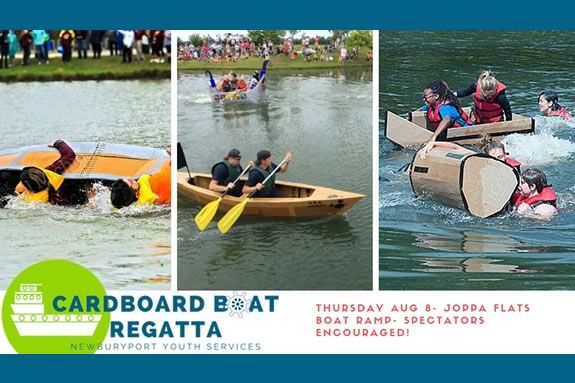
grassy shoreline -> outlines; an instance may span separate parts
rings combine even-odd
[[[108,56],[95,60],[91,58],[79,60],[75,56],[70,63],[64,64],[60,58],[50,60],[50,64],[38,65],[35,59],[30,59],[30,65],[22,67],[22,60],[16,59],[9,69],[0,69],[0,82],[8,83],[17,82],[29,82],[38,81],[42,82],[55,81],[118,80],[149,79],[169,79],[171,74],[171,65],[167,63],[152,63],[148,61],[141,63],[123,64],[120,56]]]
[[[358,68],[368,69],[372,68],[372,62],[366,59],[365,54],[361,54],[353,61],[349,61],[342,65],[338,63],[338,55],[329,55],[334,59],[331,61],[306,61],[303,57],[299,56],[294,60],[290,60],[288,56],[282,54],[280,55],[271,57],[269,69],[274,71],[281,70],[323,70],[346,69],[360,69]],[[261,69],[262,59],[259,57],[250,57],[246,59],[240,59],[237,63],[224,62],[220,63],[210,62],[201,62],[194,60],[185,62],[183,61],[178,61],[178,71],[189,72],[209,70],[215,71],[218,70],[232,70],[251,71]]]

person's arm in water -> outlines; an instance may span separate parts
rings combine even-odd
[[[517,214],[518,214],[524,217],[542,220],[549,220],[557,213],[557,209],[553,206],[547,203],[541,204],[533,208],[526,203],[522,203],[517,209]]]
[[[425,159],[427,155],[433,148],[438,147],[455,150],[464,149],[464,148],[459,145],[449,142],[441,142],[434,141],[424,147],[424,149],[420,152],[419,156],[423,161]]]
[[[472,83],[471,85],[464,89],[453,92],[453,94],[457,97],[466,97],[471,95],[475,93],[477,84],[476,83]]]
[[[61,140],[56,140],[53,144],[49,146],[57,149],[60,154],[60,158],[50,165],[46,167],[46,169],[61,175],[72,164],[76,157],[75,153],[70,146]]]
[[[511,107],[509,101],[506,96],[505,91],[504,89],[497,97],[494,101],[499,104],[501,107],[505,115],[505,120],[507,121],[511,121],[512,119],[512,112]]]

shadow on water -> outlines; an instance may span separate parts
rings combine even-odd
[[[425,85],[436,79],[445,79],[453,89],[463,88],[475,81],[479,73],[485,69],[494,70],[498,79],[505,83],[513,112],[535,117],[535,135],[510,135],[504,139],[507,151],[522,164],[522,168],[535,167],[542,169],[558,194],[558,202],[561,212],[550,222],[539,222],[507,215],[488,219],[480,219],[437,202],[415,197],[410,187],[408,174],[395,172],[413,157],[415,150],[398,150],[380,134],[380,289],[489,289],[493,290],[554,289],[575,289],[575,168],[571,165],[575,159],[575,124],[540,116],[537,105],[537,97],[542,90],[554,90],[560,94],[560,104],[574,111],[575,64],[566,53],[575,49],[575,32],[540,31],[536,32],[515,31],[511,32],[482,31],[456,32],[381,32],[380,37],[380,132],[384,124],[387,109],[401,115],[421,106],[421,93]],[[465,107],[471,103],[468,97],[460,100]]]

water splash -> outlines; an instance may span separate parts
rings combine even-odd
[[[511,157],[520,161],[524,166],[542,165],[546,165],[560,162],[571,156],[575,151],[575,143],[568,140],[559,138],[554,136],[550,133],[546,132],[534,135],[529,135],[513,134],[506,137],[503,141]]]

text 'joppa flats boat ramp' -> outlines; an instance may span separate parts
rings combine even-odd
[[[276,198],[252,198],[245,207],[244,214],[260,216],[277,217],[317,217],[343,214],[366,195],[333,189],[325,187],[285,181],[275,181],[275,188]],[[202,204],[206,204],[219,198],[222,194],[208,190],[208,186],[212,178],[209,174],[178,172],[178,191],[184,195],[193,199]],[[227,211],[242,201],[245,197],[235,197],[226,195],[218,206],[220,210]]]

